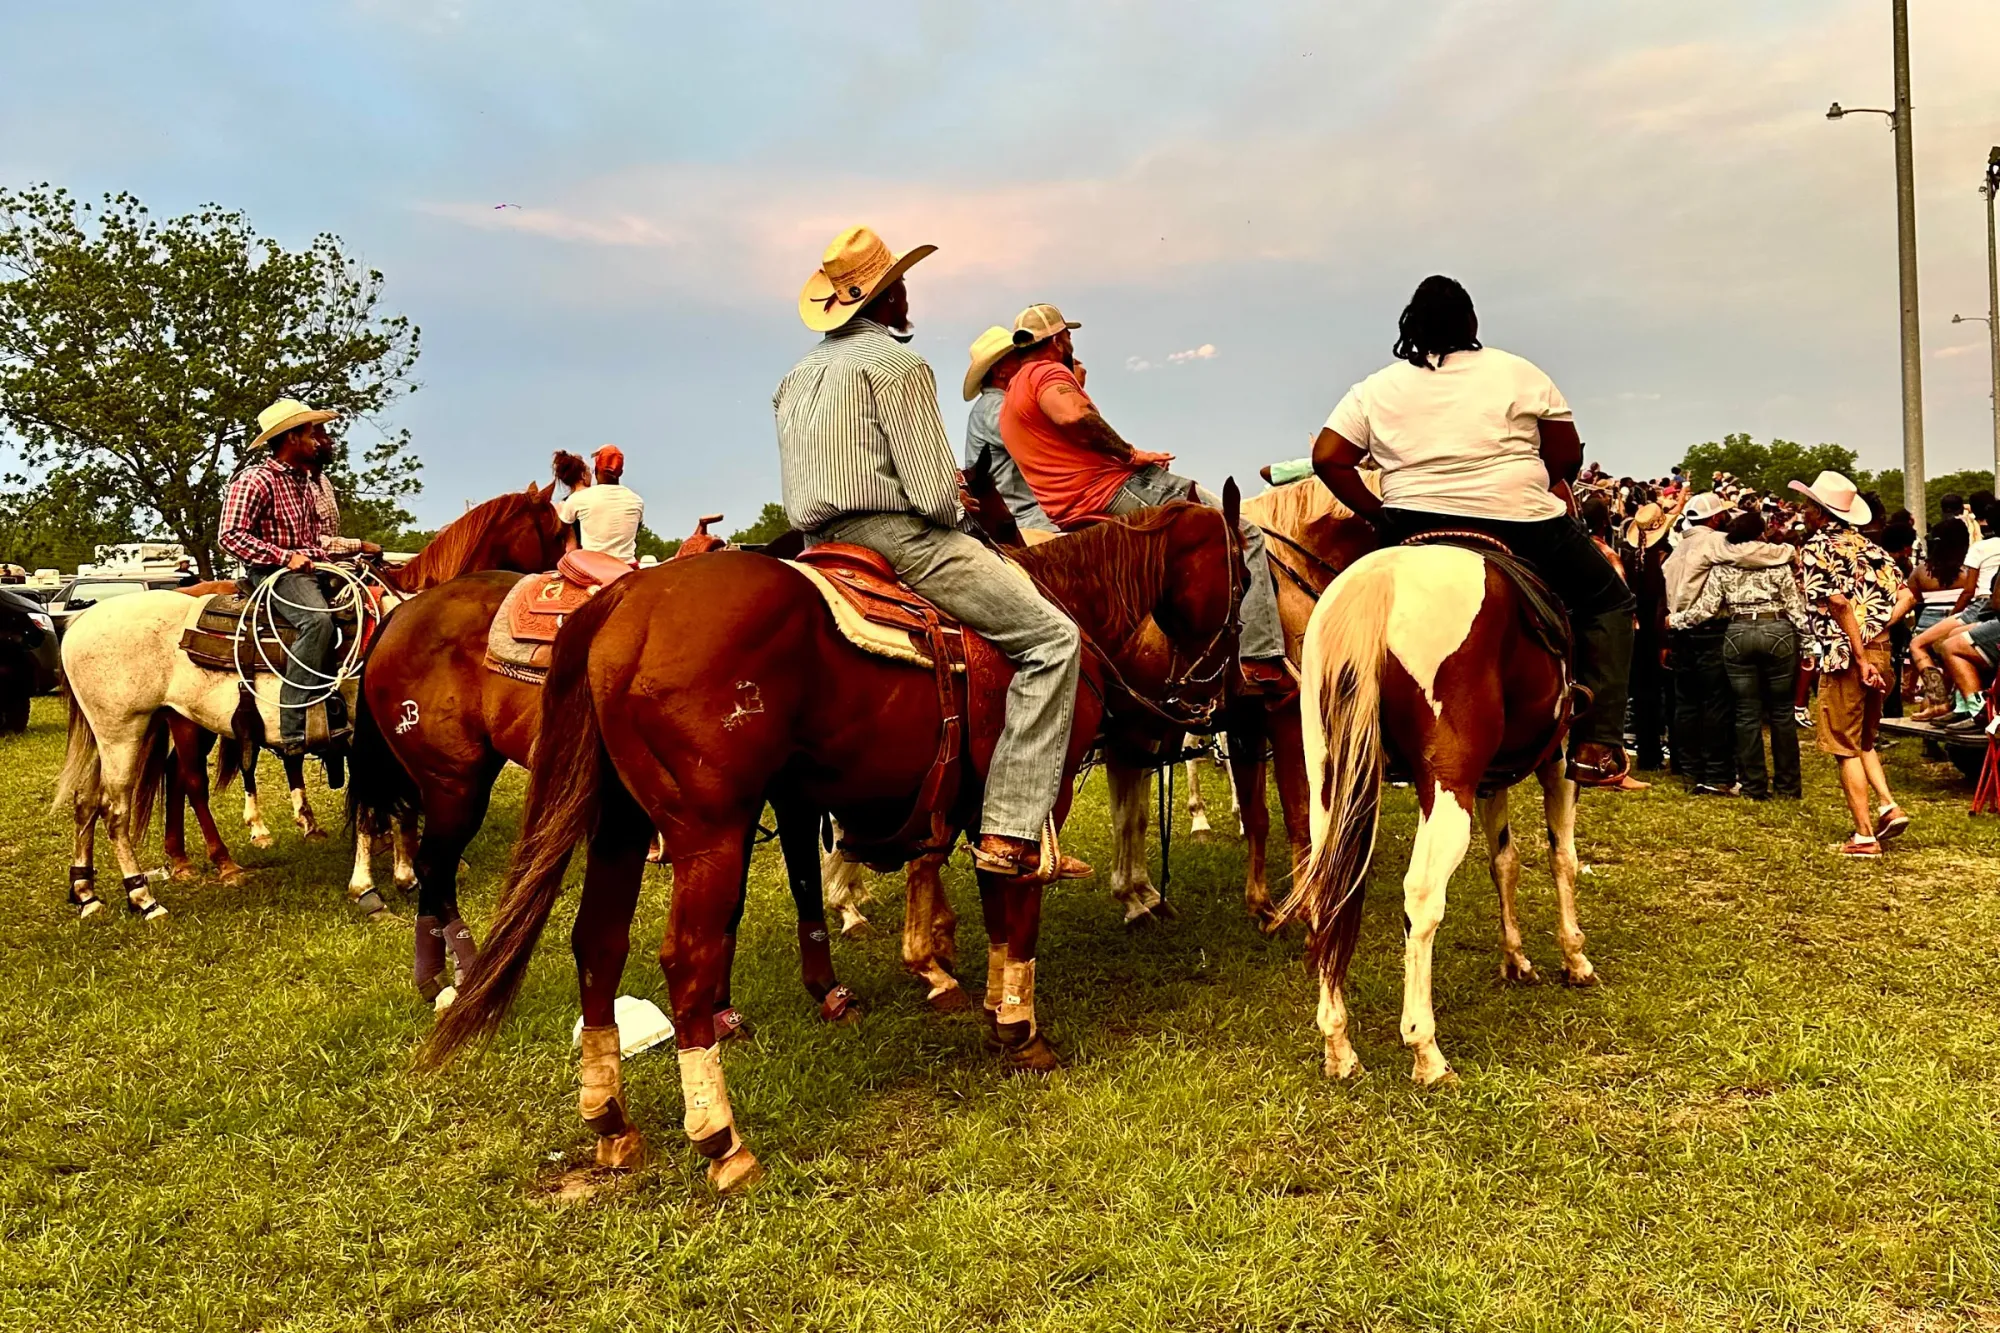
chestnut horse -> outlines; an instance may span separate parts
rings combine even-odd
[[[1362,1071],[1349,1036],[1342,987],[1359,932],[1364,884],[1374,852],[1384,759],[1396,759],[1415,787],[1420,815],[1404,886],[1405,976],[1401,1036],[1414,1053],[1413,1079],[1427,1087],[1454,1077],[1436,1042],[1431,979],[1433,941],[1445,909],[1447,883],[1468,852],[1475,820],[1484,830],[1502,910],[1503,978],[1533,980],[1513,909],[1520,864],[1506,816],[1508,789],[1530,771],[1541,781],[1560,919],[1558,938],[1566,980],[1579,986],[1595,980],[1576,918],[1575,784],[1566,777],[1562,753],[1573,701],[1566,660],[1529,627],[1517,586],[1476,548],[1436,543],[1389,548],[1360,558],[1318,602],[1305,636],[1301,698],[1305,763],[1310,785],[1311,856],[1283,910],[1305,920],[1309,962],[1321,978],[1318,1012],[1328,1077],[1348,1077]]]
[[[521,838],[490,936],[458,998],[433,1027],[423,1062],[433,1068],[501,1023],[558,896],[573,846],[589,840],[583,895],[572,937],[585,1023],[580,1112],[597,1135],[600,1165],[631,1165],[644,1149],[624,1110],[612,1003],[622,975],[648,841],[658,827],[674,869],[674,889],[662,962],[673,1004],[689,1138],[709,1161],[709,1182],[723,1192],[750,1182],[760,1170],[733,1122],[717,1051],[713,1015],[730,967],[730,930],[744,897],[750,839],[767,800],[784,826],[832,813],[863,844],[895,841],[939,756],[943,711],[933,673],[861,652],[843,638],[815,587],[792,567],[757,555],[726,551],[627,577],[584,606],[556,638]],[[1042,589],[1078,623],[1087,647],[1065,771],[1073,773],[1127,667],[1129,643],[1150,616],[1187,665],[1172,681],[1199,679],[1235,655],[1239,592],[1245,582],[1232,484],[1222,513],[1184,502],[1118,520],[1015,556]],[[1033,990],[1042,883],[979,874],[989,945],[989,987],[1002,992],[993,1032],[1011,1067],[1046,1071],[1060,1063],[1037,1024]],[[980,775],[967,773],[950,816],[953,836],[978,817]],[[1066,781],[1055,816],[1059,826],[1070,797]]]

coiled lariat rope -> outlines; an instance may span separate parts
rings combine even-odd
[[[311,694],[304,702],[287,706],[279,693],[276,707],[303,710],[328,701],[357,672],[367,636],[366,625],[372,611],[368,588],[372,582],[381,594],[390,591],[388,585],[364,565],[356,567],[318,561],[309,566],[315,575],[332,574],[340,585],[328,602],[326,614],[333,616],[351,607],[355,614],[355,631],[331,674],[309,663],[292,661],[290,652],[285,652],[283,665],[272,662],[266,645],[274,640],[281,644],[279,606],[306,611],[320,610],[284,598],[275,587],[288,570],[280,567],[251,591],[237,629],[237,674],[242,685],[255,694],[254,670],[246,672],[240,639],[246,631],[252,635],[262,667],[282,681],[289,678],[286,666],[295,668]]]

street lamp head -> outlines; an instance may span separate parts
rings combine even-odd
[[[1839,120],[1844,116],[1845,112],[1837,101],[1831,104],[1826,114],[1827,119],[1832,120]],[[1996,149],[1996,153],[2000,153],[2000,149]]]
[[[1954,313],[1951,319],[1951,323],[1956,324],[1964,323],[1964,317],[1960,314]]]

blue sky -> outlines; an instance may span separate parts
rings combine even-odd
[[[511,5],[462,0],[167,5],[81,1],[0,19],[0,180],[135,191],[158,213],[221,201],[292,245],[328,229],[388,277],[388,303],[423,326],[422,390],[395,409],[424,456],[426,521],[545,473],[551,450],[621,443],[656,530],[674,536],[709,508],[746,521],[778,488],[768,397],[811,338],[795,318],[795,294],[828,237],[850,221],[942,249],[911,276],[918,348],[937,368],[949,428],[963,422],[956,389],[971,338],[1033,300],[1052,300],[1085,325],[1077,342],[1101,407],[1122,432],[1211,484],[1300,451],[1344,388],[1385,361],[1399,305],[1426,272],[1458,275],[1479,301],[1486,339],[1539,361],[1568,393],[1593,454],[1615,469],[1659,473],[1688,445],[1733,430],[1850,445],[1872,466],[1894,465],[1900,452],[1891,140],[1878,119],[1824,120],[1827,102],[1879,106],[1889,99],[1888,0],[1446,0],[1442,3],[1175,3]],[[1990,54],[2000,48],[2000,9],[1987,0],[1918,0],[1912,20],[1928,439],[1933,471],[1985,464],[1992,452],[1983,325],[1948,322],[1985,308],[1983,210],[1974,190],[2000,118]]]

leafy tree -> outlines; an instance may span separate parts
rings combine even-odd
[[[1694,490],[1707,489],[1714,471],[1729,472],[1744,484],[1760,492],[1783,492],[1793,479],[1810,482],[1821,470],[1837,471],[1853,479],[1859,488],[1869,490],[1873,476],[1858,469],[1855,451],[1830,443],[1809,447],[1775,438],[1768,444],[1757,444],[1745,433],[1731,433],[1720,442],[1709,442],[1690,448],[1680,464]]]
[[[733,544],[766,544],[790,530],[791,525],[781,504],[767,501],[755,520],[748,526],[731,534],[728,540]]]
[[[95,547],[137,540],[140,527],[130,505],[101,505],[95,498],[106,491],[102,483],[87,476],[59,472],[28,488],[20,477],[7,478],[17,488],[0,492],[0,560],[34,569],[48,567],[69,570],[94,559]]]
[[[420,489],[407,431],[388,435],[356,453],[341,436],[343,426],[371,416],[417,386],[409,377],[419,350],[419,331],[407,318],[379,312],[384,276],[349,259],[335,236],[323,234],[296,252],[257,234],[243,214],[214,206],[159,222],[130,194],[107,195],[95,207],[45,183],[19,192],[0,189],[0,425],[29,468],[50,477],[87,478],[99,488],[93,499],[183,543],[206,575],[214,572],[222,492],[234,471],[247,460],[257,411],[283,395],[341,412],[333,474],[345,508],[366,526],[410,519],[395,502]]]
[[[1954,493],[1966,499],[1981,491],[1993,491],[1993,473],[1989,470],[1966,470],[1926,478],[1925,486],[1928,522],[1934,524],[1941,518],[1940,502],[1944,494]],[[1875,489],[1883,501],[1886,511],[1891,512],[1906,506],[1904,476],[1902,469],[1889,469],[1876,475],[1873,486],[1862,489]]]
[[[669,560],[681,547],[681,539],[663,539],[642,523],[637,536],[635,551],[640,558],[650,556],[660,561]]]

